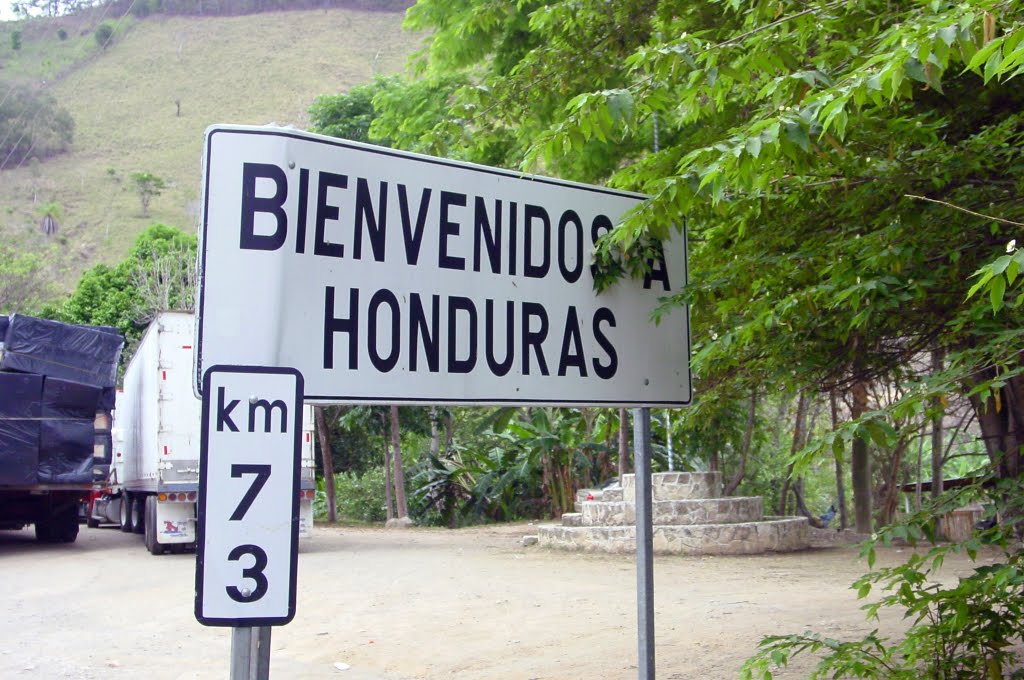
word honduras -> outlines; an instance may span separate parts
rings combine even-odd
[[[566,283],[592,287],[593,270],[584,278],[584,254],[614,224],[606,214],[594,214],[584,221],[585,207],[579,205],[553,214],[544,206],[425,187],[413,192],[404,184],[300,168],[296,202],[289,202],[289,179],[283,167],[267,163],[243,163],[239,247],[244,250],[278,251],[290,245],[296,254],[382,263],[398,256],[407,266],[545,280],[556,276]],[[359,369],[360,342],[365,340],[370,363],[383,374],[400,367],[412,371],[441,372],[441,347],[446,347],[445,373],[469,373],[484,366],[496,377],[510,373],[518,356],[521,374],[551,375],[544,343],[557,339],[558,357],[552,364],[558,375],[587,377],[590,370],[602,380],[615,376],[619,357],[608,330],[617,327],[613,311],[600,305],[582,322],[576,304],[555,311],[537,300],[499,300],[410,292],[403,296],[384,286],[370,294],[356,286],[340,292],[328,284],[323,293],[323,369],[334,369],[336,335],[348,338],[347,369]],[[667,265],[660,255],[642,282],[645,289],[671,290]],[[389,203],[397,202],[399,224],[389,223]],[[426,238],[433,241],[427,251],[437,255],[428,262],[422,258]],[[340,224],[345,243],[334,241]],[[389,239],[400,239],[399,248],[389,248]],[[310,216],[310,196],[315,196]]]

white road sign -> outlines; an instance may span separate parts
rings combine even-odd
[[[205,373],[200,457],[195,616],[202,624],[216,626],[262,626],[287,624],[295,614],[297,551],[298,546],[302,391],[302,375],[293,369],[232,366],[213,366]]]
[[[687,278],[684,235],[678,235],[651,260],[651,273],[643,280],[622,279],[601,295],[594,292],[591,265],[594,241],[644,200],[643,196],[376,147],[279,128],[216,126],[207,131],[204,159],[204,210],[201,233],[201,284],[197,331],[197,384],[206,367],[221,363],[295,367],[305,376],[305,399],[314,402],[677,406],[690,402],[688,311],[680,308],[653,325],[650,314],[663,298],[679,293]]]

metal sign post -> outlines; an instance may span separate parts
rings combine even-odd
[[[257,627],[237,626],[232,628],[230,680],[269,680],[270,642],[272,629],[268,626]]]
[[[636,560],[637,583],[638,675],[639,680],[654,680],[655,676],[654,587],[651,464],[651,420],[650,407],[634,409],[635,486]]]

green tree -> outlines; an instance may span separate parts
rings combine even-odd
[[[105,49],[109,46],[113,39],[114,33],[114,26],[108,22],[103,22],[95,29],[94,38],[97,45],[103,49]]]
[[[152,199],[161,194],[166,185],[163,179],[148,172],[134,172],[129,176],[139,197],[142,208],[142,213],[144,217],[149,217],[149,207]]]
[[[59,229],[60,223],[64,218],[63,206],[56,202],[51,202],[41,205],[37,212],[40,218],[40,227],[43,233],[49,236],[55,235]]]
[[[51,299],[55,292],[53,284],[55,273],[52,263],[54,259],[47,253],[20,252],[8,246],[0,244],[0,314],[20,313],[25,314],[37,314],[45,303]]]
[[[155,224],[139,235],[125,260],[114,266],[101,264],[85,271],[69,298],[48,310],[48,315],[70,323],[114,326],[123,334],[130,345],[138,340],[155,313],[164,309],[187,310],[194,309],[195,293],[195,265],[197,249],[197,238],[172,227]]]
[[[12,50],[17,51],[21,49],[22,45],[22,33],[19,29],[11,32],[10,37],[10,44]]]
[[[7,84],[0,82],[0,87],[6,94],[0,101],[0,170],[18,167],[32,157],[43,159],[67,151],[73,140],[75,124],[70,114],[49,94],[24,85]]]
[[[332,95],[321,95],[315,99],[309,110],[311,130],[318,133],[353,141],[372,142],[387,146],[392,146],[390,139],[373,139],[370,134],[370,127],[375,117],[373,102],[374,95],[398,84],[396,79],[377,78],[373,83],[352,87],[346,94]]]
[[[1024,63],[1020,3],[978,1],[905,6],[869,0],[843,4],[616,2],[607,3],[420,0],[407,14],[408,27],[431,32],[419,66],[426,82],[463,75],[440,121],[426,121],[416,130],[389,113],[429,103],[407,96],[398,106],[375,97],[380,134],[414,136],[424,149],[459,156],[501,141],[509,163],[646,192],[652,197],[607,238],[599,265],[623,263],[635,276],[647,258],[614,256],[668,235],[688,218],[694,284],[672,303],[693,303],[694,361],[703,394],[744,393],[764,383],[818,391],[863,392],[871,382],[909,378],[916,384],[896,407],[923,412],[935,390],[954,396],[970,393],[995,464],[1012,476],[1020,467],[1021,389],[1020,317],[993,315],[966,298],[971,274],[1000,254],[1024,216],[1017,190],[1024,172],[1020,141],[1024,92],[1011,77]],[[855,441],[858,481],[870,478],[865,442],[890,443],[899,435],[890,421],[858,398],[851,427],[839,431],[825,450],[838,456]],[[941,346],[950,358],[940,377],[914,368],[917,356]],[[859,530],[869,530],[871,498],[864,483],[854,488]]]

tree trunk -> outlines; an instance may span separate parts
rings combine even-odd
[[[860,437],[855,437],[852,442],[851,461],[855,516],[855,525],[857,533],[871,533],[872,525],[871,466],[868,444],[866,440]],[[852,398],[851,419],[857,419],[867,411],[867,383],[861,380],[857,380],[852,387]]]
[[[915,501],[914,506],[916,511],[921,511],[922,507],[922,492],[923,482],[922,478],[923,468],[923,455],[924,437],[920,437],[916,463],[916,470]]]
[[[817,528],[824,528],[825,526],[820,517],[811,512],[806,505],[804,495],[804,477],[798,477],[792,486],[797,512],[807,518],[811,526]]]
[[[837,508],[840,520],[840,529],[845,530],[849,525],[847,511],[844,472],[841,460],[838,457],[834,459],[836,484]],[[837,429],[839,420],[837,398],[834,391],[829,394],[830,400],[831,422],[833,431]]]
[[[879,525],[889,525],[895,516],[898,504],[900,480],[900,470],[908,441],[901,438],[893,452],[891,464],[885,483],[885,493],[880,510],[879,519]]]
[[[588,463],[584,470],[582,479],[580,481],[582,488],[589,488],[595,484],[594,475],[595,467],[598,472],[598,478],[596,483],[603,481],[599,467],[599,454],[595,453],[593,449],[588,447],[585,451],[587,451],[586,456]],[[579,412],[584,421],[583,443],[590,444],[593,442],[593,434],[596,411],[588,408],[580,408]]]
[[[724,492],[724,496],[732,496],[745,476],[747,463],[752,445],[752,440],[756,418],[758,395],[756,387],[751,394],[748,410],[746,426],[740,454],[740,458],[739,465],[735,473],[725,486]]]
[[[438,458],[440,450],[440,429],[438,421],[439,416],[437,407],[431,406],[430,411],[431,437],[430,444],[430,454],[432,458]]]
[[[627,413],[625,408],[619,408],[619,415],[618,452],[618,471],[621,486],[623,476],[629,472],[628,425]]]
[[[384,459],[385,489],[386,519],[388,521],[394,519],[394,513],[392,495],[393,497],[392,476],[391,448],[390,441],[385,440]]]
[[[931,407],[933,411],[932,419],[931,440],[932,449],[931,462],[932,479],[931,488],[931,495],[933,500],[943,493],[943,486],[944,438],[943,423],[945,412],[940,398],[936,397],[932,401]],[[942,349],[934,349],[931,354],[933,373],[939,373],[943,369],[944,361],[944,353]]]
[[[324,406],[315,406],[314,410],[317,433],[320,446],[322,471],[323,471],[327,505],[327,520],[332,523],[337,522],[337,511],[333,459],[329,430]]]
[[[1016,376],[1005,380],[1005,386],[995,391],[995,396],[978,394],[970,397],[980,426],[983,441],[993,467],[998,470],[999,476],[1004,479],[1014,479],[1021,473],[1021,448],[1024,431],[1024,376]],[[992,375],[982,375],[977,378],[978,382],[992,378]]]
[[[390,408],[390,421],[394,468],[394,480],[396,507],[396,514],[399,519],[408,517],[408,511],[406,499],[404,471],[400,440],[399,406],[393,404]]]
[[[802,390],[798,396],[790,455],[790,459],[802,448],[807,408],[807,400],[805,394]],[[787,468],[780,494],[777,514],[786,516],[786,508],[794,464],[791,462]]]

